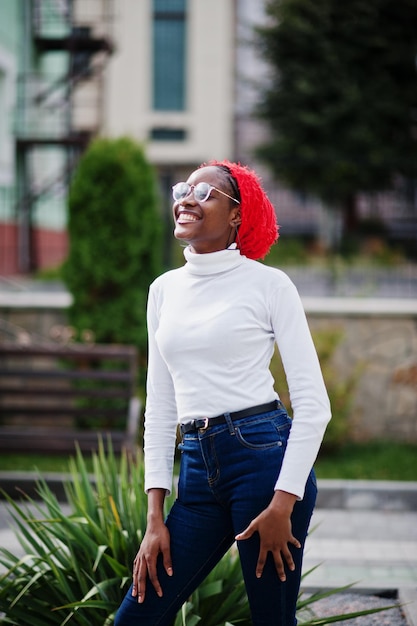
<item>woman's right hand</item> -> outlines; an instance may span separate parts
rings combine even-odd
[[[133,581],[132,596],[137,597],[138,602],[142,603],[145,598],[147,577],[148,577],[158,596],[162,598],[163,592],[157,574],[157,561],[159,554],[162,554],[163,564],[166,572],[168,576],[172,576],[173,572],[170,549],[170,535],[163,518],[163,503],[165,495],[165,490],[151,489],[148,495],[148,522],[146,532],[138,552],[134,561],[133,572]]]

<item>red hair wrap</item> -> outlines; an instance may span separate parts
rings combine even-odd
[[[254,171],[243,165],[224,160],[222,161],[210,161],[208,165],[227,167],[237,184],[239,189],[241,201],[240,205],[241,221],[236,242],[242,254],[254,260],[263,259],[268,253],[271,247],[277,240],[279,236],[276,214],[273,206],[262,187],[260,178]]]

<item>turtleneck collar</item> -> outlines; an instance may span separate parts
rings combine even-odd
[[[233,244],[227,249],[205,254],[197,254],[192,252],[189,246],[184,249],[184,256],[187,262],[184,266],[185,270],[193,274],[204,275],[214,274],[228,271],[240,265],[245,257],[241,255],[239,250]]]

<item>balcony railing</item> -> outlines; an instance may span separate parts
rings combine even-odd
[[[113,0],[32,0],[32,33],[36,45],[39,51],[64,50],[77,54],[92,54],[102,51],[111,53],[113,49]]]

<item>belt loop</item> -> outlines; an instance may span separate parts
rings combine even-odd
[[[224,412],[224,417],[228,426],[230,435],[235,435],[235,432],[232,419],[231,420],[230,412],[226,412],[225,414]]]

